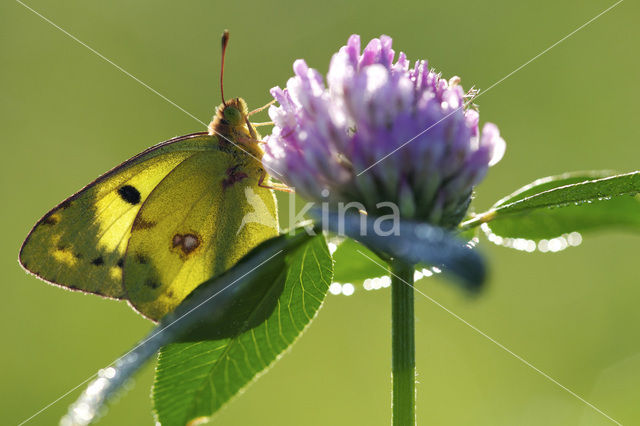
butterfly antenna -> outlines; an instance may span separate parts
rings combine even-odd
[[[220,86],[223,106],[227,107],[224,95],[223,86],[224,65],[226,49],[228,44],[229,38],[229,30],[224,30],[222,37],[222,57],[221,61],[220,82]]]

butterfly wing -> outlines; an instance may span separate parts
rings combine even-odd
[[[226,270],[260,242],[278,235],[275,198],[272,191],[258,186],[258,181],[262,170],[259,163],[249,156],[223,150],[214,152],[200,152],[183,161],[158,184],[143,204],[134,221],[124,263],[124,285],[129,303],[147,318],[157,320],[172,310],[200,283]]]
[[[198,152],[218,149],[216,139],[202,132],[169,140],[150,148],[103,175],[53,209],[37,222],[20,249],[20,262],[25,269],[47,282],[112,298],[122,298],[124,294],[122,279],[123,258],[130,235],[131,226],[140,208],[155,186],[177,166]]]

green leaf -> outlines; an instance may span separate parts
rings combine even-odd
[[[599,172],[579,172],[544,178],[524,187],[499,201],[487,212],[479,215],[461,225],[461,229],[467,229],[484,223],[483,228],[493,242],[504,242],[504,238],[532,240],[551,239],[575,232],[584,232],[604,228],[622,228],[640,231],[640,201],[637,195],[640,190],[640,172],[616,175],[606,171]]]
[[[475,290],[482,285],[486,277],[486,268],[483,257],[467,243],[448,230],[425,223],[396,218],[389,224],[390,218],[385,216],[377,217],[370,215],[330,211],[311,210],[311,215],[322,219],[324,227],[340,236],[347,236],[359,242],[383,259],[401,260],[407,264],[437,266],[468,289]],[[363,258],[365,253],[359,253]]]
[[[268,318],[255,327],[234,336],[216,340],[176,343],[164,347],[160,353],[153,392],[154,408],[159,422],[164,426],[182,426],[194,419],[210,417],[226,403],[273,364],[286,349],[298,338],[314,317],[322,304],[332,278],[332,261],[323,237],[318,235],[285,256],[286,270],[281,276],[282,289]],[[264,315],[263,309],[257,316]]]
[[[346,239],[339,244],[333,255],[334,263],[334,274],[333,281],[341,283],[358,283],[370,278],[375,278],[385,274],[370,261],[365,255],[373,259],[380,259],[377,255],[361,244],[351,239]],[[382,259],[378,261],[384,262]]]
[[[93,422],[108,402],[118,391],[161,347],[179,341],[194,341],[198,339],[230,338],[261,324],[266,318],[272,315],[283,290],[287,275],[298,266],[299,260],[293,255],[319,238],[308,235],[302,227],[288,234],[284,234],[265,241],[253,249],[229,270],[200,284],[174,311],[166,315],[154,329],[129,351],[107,368],[101,370],[75,403],[71,405],[67,414],[61,423],[83,425]],[[325,245],[325,252],[317,251],[312,254],[323,260],[327,258]]]

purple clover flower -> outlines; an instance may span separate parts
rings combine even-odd
[[[263,163],[267,170],[279,176],[305,198],[333,203],[358,201],[363,204],[369,213],[375,213],[378,202],[391,201],[398,206],[402,217],[423,220],[440,226],[453,227],[459,223],[468,208],[474,186],[482,180],[490,166],[498,162],[504,153],[505,143],[494,124],[486,123],[480,133],[478,126],[479,113],[471,108],[457,76],[447,81],[429,68],[426,61],[417,61],[412,68],[404,53],[400,53],[395,63],[391,37],[385,36],[371,40],[362,53],[359,35],[351,35],[347,44],[332,57],[326,85],[321,74],[301,60],[294,61],[295,76],[288,80],[286,90],[276,86],[270,92],[280,105],[271,107],[268,112],[275,124],[266,147]]]

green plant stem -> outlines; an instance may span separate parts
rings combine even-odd
[[[391,285],[392,290],[392,426],[407,426],[416,424],[415,413],[415,341],[414,318],[414,292],[413,283],[414,267],[399,261],[391,262],[392,281]]]

